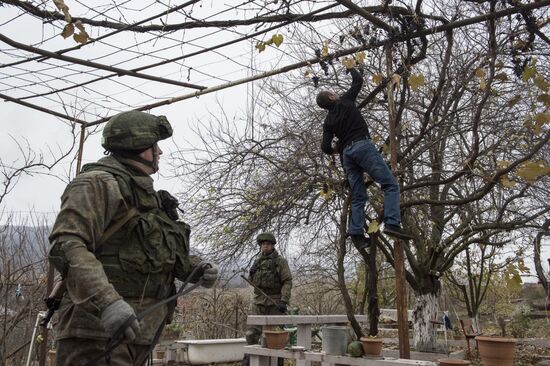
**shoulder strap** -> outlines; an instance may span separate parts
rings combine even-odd
[[[110,224],[104,232],[100,239],[97,241],[95,251],[102,245],[115,233],[133,217],[139,213],[138,209],[132,206],[123,217],[119,220]]]

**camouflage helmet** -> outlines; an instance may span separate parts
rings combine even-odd
[[[276,244],[276,240],[274,235],[270,232],[263,232],[258,235],[256,239],[257,243],[260,244],[264,241],[268,241],[272,243],[272,244]]]
[[[134,110],[120,113],[112,117],[107,123],[103,131],[102,140],[102,146],[109,151],[133,151],[140,152],[150,147],[160,140],[166,139],[171,136],[173,131],[171,126],[165,116],[157,116],[139,111]]]

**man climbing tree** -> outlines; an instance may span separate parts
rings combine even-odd
[[[351,238],[353,243],[358,250],[369,250],[369,240],[363,234],[365,219],[364,208],[368,198],[363,176],[364,172],[368,173],[375,182],[381,185],[384,195],[384,227],[383,232],[390,236],[409,241],[413,237],[401,228],[400,205],[400,194],[399,185],[388,166],[379,153],[371,139],[367,124],[360,111],[355,105],[355,101],[363,84],[363,78],[357,69],[351,68],[350,72],[352,77],[352,85],[341,97],[332,91],[322,91],[317,95],[316,102],[322,108],[328,110],[323,126],[323,134],[321,146],[322,151],[327,154],[340,153],[343,158],[343,166],[349,182],[352,194],[351,218],[348,228],[348,234]],[[332,142],[335,135],[338,140],[337,147],[333,149]]]

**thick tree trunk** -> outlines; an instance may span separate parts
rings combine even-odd
[[[432,351],[436,350],[436,339],[434,336],[434,326],[438,326],[429,321],[434,320],[439,320],[437,316],[438,306],[437,299],[439,298],[434,294],[417,294],[416,299],[415,308],[413,312],[413,331],[414,335],[413,342],[414,346],[417,351]]]

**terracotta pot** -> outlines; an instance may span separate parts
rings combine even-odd
[[[480,356],[485,366],[513,366],[513,362],[515,349],[515,345],[518,339],[510,338],[486,336],[477,336],[476,339]]]
[[[444,358],[436,360],[438,361],[439,366],[447,366],[466,365],[470,365],[470,361],[458,359]]]
[[[264,334],[266,339],[266,344],[267,348],[274,349],[284,349],[287,343],[289,332],[281,330],[264,330]]]
[[[365,354],[371,356],[380,356],[383,344],[383,339],[379,338],[378,338],[361,337],[360,340],[362,344],[363,348]]]

